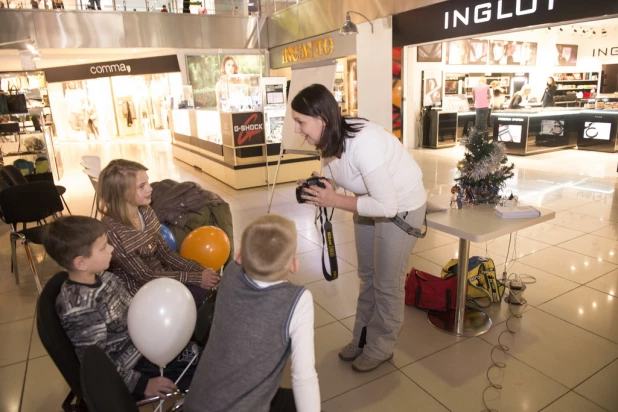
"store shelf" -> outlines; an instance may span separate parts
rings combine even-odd
[[[588,82],[597,83],[598,81],[598,79],[590,79],[588,80],[557,80],[554,82],[559,83],[584,83]]]

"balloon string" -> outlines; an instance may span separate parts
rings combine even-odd
[[[162,399],[161,399],[158,406],[155,410],[154,412],[156,412],[163,411],[162,407],[163,407],[164,400]],[[164,368],[160,367],[160,376],[164,377],[163,376]]]
[[[194,357],[192,359],[188,364],[176,381],[175,384],[177,385],[178,383],[184,375],[185,373],[192,364],[196,359],[198,357],[199,353],[196,353]]]

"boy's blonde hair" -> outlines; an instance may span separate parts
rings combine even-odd
[[[278,215],[270,214],[258,218],[249,224],[243,232],[241,240],[240,256],[243,268],[250,277],[284,276],[287,272],[295,255],[297,243],[297,231],[294,222]]]
[[[141,164],[133,161],[122,159],[114,159],[99,174],[97,193],[98,199],[97,209],[103,215],[111,217],[129,226],[133,226],[129,215],[128,204],[133,198],[136,192],[136,176],[138,171],[147,171],[148,169]]]

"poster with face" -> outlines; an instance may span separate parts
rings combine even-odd
[[[496,65],[517,65],[532,66],[536,65],[537,43],[499,40],[492,40],[490,43],[489,64]]]
[[[458,65],[460,64],[463,65],[469,64],[470,46],[470,40],[455,40],[447,43],[447,64]]]
[[[442,62],[442,43],[433,43],[433,44],[418,46],[417,51],[417,62]]]
[[[556,44],[555,59],[555,66],[574,66],[577,64],[577,60],[578,46],[574,45]]]
[[[217,88],[221,88],[221,77],[225,76],[241,74],[259,74],[263,69],[264,59],[260,59],[260,55],[228,55],[215,54],[209,55],[187,56],[188,80],[193,89],[195,108],[217,108]]]

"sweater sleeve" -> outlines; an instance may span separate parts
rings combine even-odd
[[[93,308],[80,308],[82,307],[69,310],[61,316],[61,323],[75,350],[77,357],[81,362],[85,351],[89,346],[96,346],[105,351],[108,342],[107,327],[104,317],[100,312]],[[115,364],[117,371],[131,392],[135,390],[138,382],[141,377],[141,373],[131,369],[123,369],[121,365]]]
[[[154,279],[165,277],[177,280],[184,284],[201,285],[201,272],[190,271],[171,271],[155,272],[143,261],[136,251],[129,253],[125,250],[118,236],[112,231],[108,229],[108,241],[114,248],[112,255],[113,262],[121,268],[126,273],[137,280],[139,284],[144,284]],[[157,240],[157,247],[163,238]]]
[[[387,166],[383,163],[366,175],[362,175],[368,194],[358,197],[357,209],[359,215],[369,217],[383,217],[390,218],[396,216],[398,209],[398,203],[395,185],[389,172]]]
[[[201,274],[205,269],[202,265],[195,261],[185,258],[181,256],[170,248],[160,233],[157,238],[157,250],[156,255],[169,269],[176,271],[194,272],[188,274],[191,276],[199,276],[201,282]]]
[[[298,301],[291,318],[289,329],[291,341],[291,364],[292,386],[295,400],[295,404],[298,412],[320,412],[320,393],[317,373],[315,369],[314,336],[314,309],[312,296],[310,290],[305,290],[302,294]]]

